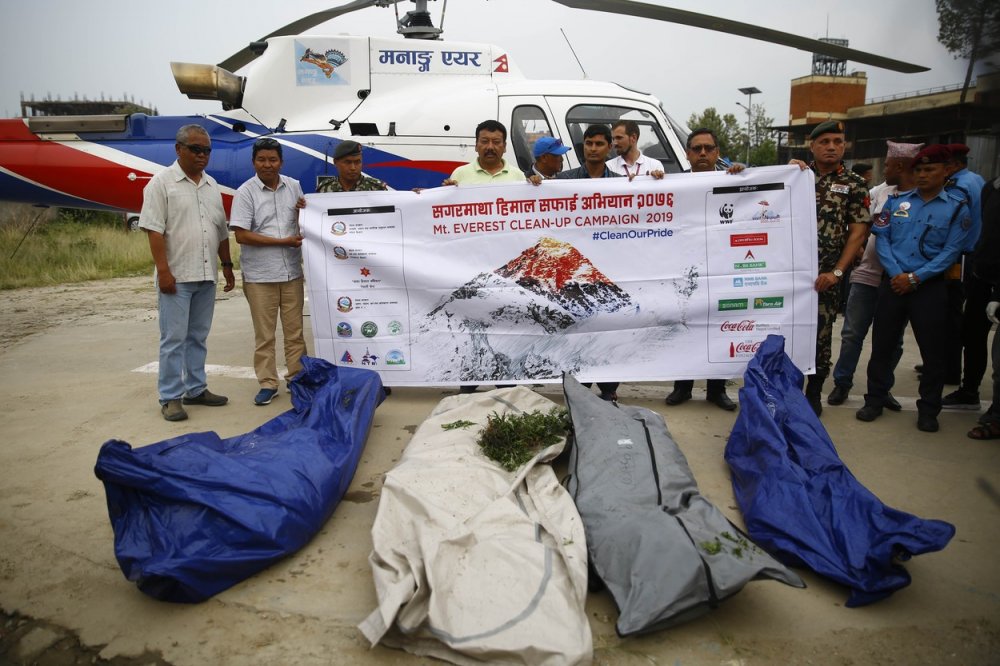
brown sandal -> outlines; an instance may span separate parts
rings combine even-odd
[[[974,427],[967,433],[967,437],[976,440],[985,440],[1000,439],[1000,423],[991,422],[984,424],[978,425]]]

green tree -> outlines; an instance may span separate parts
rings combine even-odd
[[[957,58],[967,58],[969,62],[960,100],[964,104],[976,62],[989,55],[1000,51],[1000,3],[995,0],[936,0],[936,6],[939,16],[939,28],[938,41],[948,49]]]
[[[752,106],[751,125],[752,133],[750,145],[750,165],[757,166],[774,165],[777,160],[777,146],[774,133],[769,129],[774,123],[774,119],[766,115],[764,107],[756,104]]]
[[[714,131],[718,139],[720,152],[720,156],[730,159],[738,160],[740,155],[745,154],[745,133],[741,132],[740,125],[735,115],[731,114],[720,115],[714,107],[708,107],[700,114],[692,114],[688,120],[688,125],[691,130],[704,127]]]

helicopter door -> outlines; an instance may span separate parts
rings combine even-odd
[[[530,170],[533,163],[533,148],[536,140],[544,136],[555,136],[549,117],[542,99],[528,101],[524,97],[513,99],[500,99],[499,121],[509,127],[507,160],[515,159],[519,170],[523,172]]]
[[[641,102],[623,99],[614,100],[616,104],[609,104],[607,100],[583,101],[578,97],[572,98],[546,97],[555,115],[564,114],[568,139],[563,140],[573,147],[578,163],[583,164],[583,135],[588,125],[602,123],[608,126],[619,120],[634,120],[640,127],[638,147],[642,153],[661,162],[666,173],[680,173],[688,166],[677,158],[684,153],[674,133],[660,112]],[[615,156],[612,149],[611,157]]]

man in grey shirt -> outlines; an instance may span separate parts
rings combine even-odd
[[[151,179],[144,190],[139,227],[146,231],[156,270],[160,328],[158,389],[162,416],[170,422],[189,418],[182,405],[224,406],[229,399],[208,391],[206,374],[207,340],[213,318],[217,279],[216,254],[222,263],[226,292],[231,291],[235,285],[225,214],[220,190],[215,180],[205,172],[212,148],[208,133],[200,125],[181,126],[176,135],[176,161]]]
[[[237,242],[241,245],[241,265],[245,295],[249,304],[255,335],[254,369],[260,387],[253,404],[260,406],[269,404],[277,394],[279,382],[276,368],[275,339],[277,320],[280,314],[288,381],[302,370],[301,358],[306,352],[303,330],[304,284],[301,247],[302,239],[298,224],[298,210],[306,205],[299,181],[279,173],[283,162],[282,145],[274,139],[262,138],[254,143],[252,157],[256,175],[239,187],[234,201],[230,226],[234,229]]]

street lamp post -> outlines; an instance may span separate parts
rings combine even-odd
[[[745,106],[737,101],[737,105],[747,109],[748,119],[747,145],[746,156],[746,163],[749,167],[750,161],[751,131],[752,115],[752,94],[759,94],[763,92],[754,86],[737,89],[743,94],[747,95],[748,99],[747,105]]]

